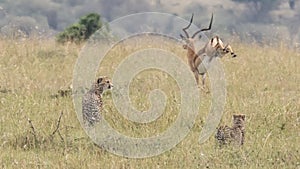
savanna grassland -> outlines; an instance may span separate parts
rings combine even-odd
[[[114,155],[96,146],[89,138],[81,127],[76,115],[71,97],[68,91],[72,81],[73,71],[81,46],[71,44],[61,45],[51,40],[27,40],[23,41],[5,40],[0,40],[0,151],[0,168],[7,168],[300,168],[300,56],[299,51],[287,48],[283,45],[269,46],[264,46],[234,43],[232,45],[238,55],[236,58],[225,57],[221,60],[225,68],[227,93],[226,103],[221,123],[230,125],[232,115],[241,113],[246,115],[246,137],[244,147],[238,148],[229,146],[220,149],[216,145],[213,137],[203,144],[198,143],[199,134],[205,122],[206,116],[211,104],[210,95],[200,91],[201,101],[199,105],[203,110],[197,117],[195,123],[187,137],[174,148],[158,156],[141,159],[131,159]],[[167,129],[177,117],[179,108],[177,102],[180,98],[180,92],[173,79],[167,74],[154,70],[142,72],[133,80],[130,88],[133,105],[142,112],[150,107],[146,95],[153,89],[160,88],[171,98],[167,103],[165,113],[157,121],[146,124],[137,124],[124,119],[116,110],[112,104],[110,91],[104,94],[104,116],[115,129],[126,135],[138,137],[148,137],[159,133]],[[139,48],[132,44],[128,46],[115,47],[105,60],[100,65],[98,74],[112,76],[113,70],[123,57]],[[185,52],[181,47],[169,45],[163,45],[176,54],[185,61]],[[163,42],[155,44],[151,47],[161,46]]]

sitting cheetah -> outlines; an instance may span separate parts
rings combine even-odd
[[[217,141],[220,145],[228,144],[233,142],[237,144],[238,145],[242,145],[244,144],[245,130],[245,115],[233,115],[233,123],[232,127],[226,126],[228,125],[223,126],[220,126],[217,130],[215,137]]]
[[[92,126],[96,123],[100,121],[101,118],[100,113],[102,109],[102,103],[103,105],[102,96],[103,92],[106,90],[112,89],[113,85],[111,82],[111,80],[107,77],[103,76],[105,77],[99,77],[96,82],[92,85],[91,89],[83,96],[82,103],[82,108],[83,120],[85,125]]]

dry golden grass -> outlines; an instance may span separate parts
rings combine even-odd
[[[201,113],[197,116],[196,123],[187,137],[173,149],[158,156],[142,159],[130,159],[114,155],[95,146],[82,129],[76,117],[71,97],[53,97],[59,90],[68,88],[72,80],[73,69],[81,46],[70,45],[60,46],[51,41],[30,40],[21,42],[6,40],[0,40],[0,110],[1,114],[0,123],[0,167],[5,168],[206,168],[300,168],[300,162],[300,69],[300,53],[282,46],[272,47],[261,47],[257,45],[232,44],[239,56],[234,59],[227,57],[222,60],[226,71],[227,89],[227,95],[225,108],[221,123],[231,123],[232,114],[241,113],[246,114],[246,136],[245,145],[241,148],[226,147],[222,149],[216,148],[213,136],[201,146],[198,142],[198,138],[205,121],[205,114]],[[125,135],[143,137],[154,135],[163,131],[176,119],[178,108],[174,107],[174,101],[168,102],[164,115],[156,121],[149,124],[139,124],[127,121],[115,109],[111,100],[111,96],[108,92],[104,97],[106,105],[104,115],[113,127]],[[151,71],[141,72],[131,84],[131,97],[134,106],[141,110],[147,110],[149,103],[145,94],[159,86],[167,95],[176,99],[180,99],[180,93],[172,77],[152,69]],[[103,62],[99,69],[99,74],[111,76],[115,67],[127,54],[140,49],[137,45],[116,47]],[[208,111],[211,103],[209,94],[200,93],[202,100],[200,106],[204,112]],[[185,59],[185,51],[175,45],[167,48]],[[63,114],[59,130],[53,137],[49,136],[56,128],[57,119],[62,111]],[[36,138],[35,139],[27,119],[30,118],[35,129]],[[161,43],[156,43],[153,47],[168,46]]]

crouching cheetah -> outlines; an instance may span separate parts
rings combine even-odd
[[[244,144],[245,130],[245,115],[233,115],[233,123],[232,127],[226,126],[228,125],[222,126],[220,126],[217,130],[217,132],[215,136],[216,139],[220,146],[221,145],[232,143],[234,143],[237,145],[242,145]]]
[[[92,85],[90,90],[83,96],[82,103],[82,111],[84,124],[88,126],[92,126],[96,123],[100,121],[101,117],[100,113],[102,109],[102,105],[103,103],[102,99],[102,95],[105,90],[109,90],[112,89],[113,85],[108,77],[102,76],[104,77],[99,77],[93,85]]]

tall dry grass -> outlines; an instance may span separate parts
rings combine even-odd
[[[227,147],[220,149],[216,147],[213,136],[201,146],[198,142],[199,134],[205,122],[205,113],[201,113],[197,117],[196,122],[188,136],[173,149],[158,156],[142,159],[130,159],[114,155],[97,147],[87,136],[77,120],[71,97],[62,97],[58,91],[67,90],[71,83],[73,70],[81,46],[71,45],[60,46],[51,40],[46,41],[30,40],[21,42],[8,40],[0,40],[0,134],[0,167],[5,168],[206,168],[300,168],[300,85],[300,56],[298,52],[280,45],[271,47],[236,43],[231,45],[235,48],[238,57],[234,59],[227,57],[222,59],[225,69],[227,85],[227,95],[225,108],[221,124],[231,123],[231,115],[238,113],[246,114],[246,136],[245,145],[240,148]],[[150,107],[146,93],[158,87],[162,89],[168,96],[175,99],[168,102],[164,115],[156,121],[148,124],[140,124],[131,122],[122,117],[114,108],[109,92],[104,96],[105,108],[103,115],[115,129],[126,135],[138,137],[146,137],[154,135],[166,130],[179,114],[175,102],[180,99],[180,92],[173,79],[165,73],[154,70],[139,73],[133,81],[130,88],[133,105],[142,111]],[[134,42],[127,46],[115,47],[100,66],[98,74],[103,74],[111,76],[115,66],[128,54],[141,48]],[[149,47],[166,47],[185,60],[185,51],[178,44],[166,45],[161,42]],[[204,112],[208,111],[210,107],[210,94],[200,93],[202,100],[199,104]],[[63,114],[58,132],[51,136],[57,125],[57,121],[61,111]],[[28,118],[32,121],[35,132],[31,128]]]

